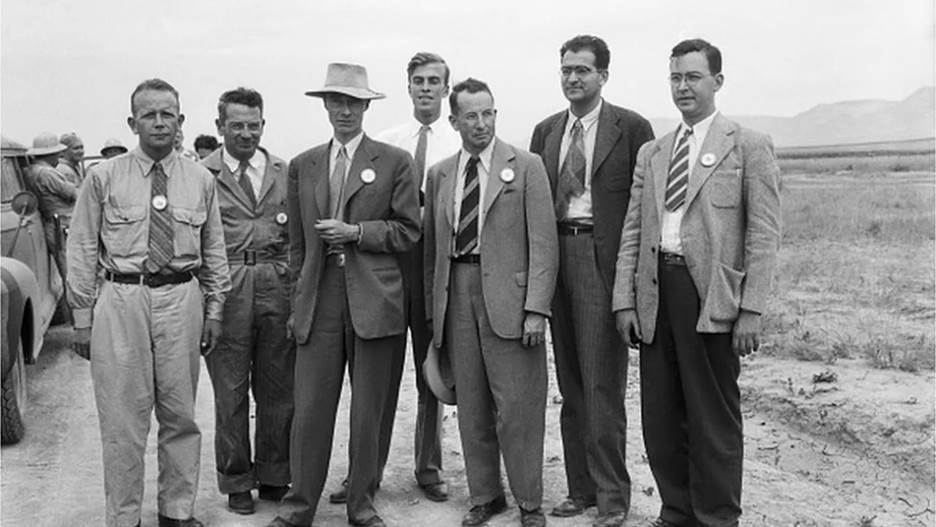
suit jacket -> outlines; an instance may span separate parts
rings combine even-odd
[[[259,149],[267,158],[261,189],[255,207],[238,182],[238,175],[231,172],[222,159],[222,149],[218,148],[201,162],[216,178],[219,203],[229,263],[232,267],[243,263],[243,250],[255,250],[259,258],[281,260],[285,266],[288,257],[289,241],[288,223],[290,219],[286,211],[287,179],[287,165],[283,160],[270,154],[264,148]],[[277,221],[278,217],[287,221]]]
[[[491,327],[498,336],[505,339],[522,338],[525,312],[534,312],[549,317],[558,266],[558,245],[552,201],[546,174],[541,160],[536,156],[515,148],[495,138],[490,173],[482,203],[485,213],[480,246],[483,297]],[[459,153],[432,166],[428,173],[423,224],[425,259],[425,282],[427,314],[433,324],[434,346],[442,347],[447,305],[454,232],[454,202]],[[514,179],[505,183],[503,175],[513,171]]]
[[[613,283],[616,257],[624,218],[629,200],[634,166],[638,150],[645,142],[653,139],[653,133],[650,123],[637,113],[603,101],[599,117],[592,166],[591,182],[594,229],[593,236],[596,258],[600,274],[610,292]],[[535,127],[529,150],[542,156],[549,178],[551,189],[555,193],[561,166],[559,157],[562,139],[568,119],[568,109],[547,118]]]
[[[365,135],[353,156],[344,189],[343,197],[345,222],[363,226],[363,236],[359,243],[344,244],[345,274],[351,322],[356,334],[362,339],[375,339],[405,332],[402,279],[396,253],[410,249],[420,237],[418,194],[412,157],[402,149],[372,140]],[[308,339],[318,300],[319,282],[323,272],[327,248],[314,227],[316,221],[329,218],[329,142],[301,153],[289,163],[287,201],[289,218],[290,268],[294,282],[292,302],[297,344],[304,344]],[[375,179],[368,184],[360,176],[368,168],[375,173]]]
[[[715,117],[702,145],[688,184],[684,215],[680,227],[680,237],[688,270],[700,297],[701,307],[696,329],[702,333],[730,332],[741,309],[762,313],[766,305],[780,243],[780,213],[779,171],[770,137],[742,127],[719,114]],[[613,299],[613,310],[636,309],[644,343],[653,342],[659,299],[657,277],[664,195],[675,133],[644,145],[639,152],[630,202],[619,249]],[[714,161],[709,167],[702,159],[714,155]]]

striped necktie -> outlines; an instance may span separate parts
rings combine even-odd
[[[247,169],[249,168],[249,163],[241,159],[238,170],[239,172],[238,182],[241,187],[247,196],[253,208],[256,207],[257,202],[255,193],[251,182],[247,173]]]
[[[677,144],[670,165],[665,193],[665,209],[669,212],[673,212],[683,205],[686,197],[689,174],[689,137],[693,133],[692,128],[687,127]]]
[[[148,240],[148,256],[145,267],[149,273],[156,273],[168,264],[174,255],[174,246],[173,242],[174,234],[170,216],[167,194],[167,176],[160,163],[154,163],[150,173],[151,181],[151,204]],[[162,204],[161,208],[157,208],[157,204]]]
[[[571,136],[567,153],[561,169],[557,187],[555,209],[557,219],[562,220],[567,216],[569,199],[572,196],[578,196],[584,193],[585,185],[586,160],[583,134],[584,130],[580,119],[576,119],[571,129]]]
[[[468,254],[477,247],[478,243],[480,188],[477,165],[480,159],[472,155],[467,164],[466,173],[459,217],[459,223],[455,246],[455,257]]]

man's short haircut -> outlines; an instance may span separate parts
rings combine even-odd
[[[463,92],[472,93],[487,92],[493,99],[493,96],[487,84],[482,81],[469,77],[453,86],[449,98],[451,114],[454,116],[458,116],[458,105],[457,100],[459,93]]]
[[[215,137],[207,135],[201,134],[203,135],[198,135],[194,141],[194,147],[196,150],[203,149],[209,149],[213,151],[215,150],[220,146],[218,141]]]
[[[720,51],[717,47],[702,39],[688,39],[680,42],[673,48],[670,58],[676,58],[694,52],[700,52],[706,57],[711,75],[715,75],[721,73],[722,65],[722,59]]]
[[[564,43],[560,49],[560,59],[564,56],[567,51],[576,52],[587,50],[593,53],[595,57],[595,65],[598,70],[607,70],[610,62],[610,51],[604,40],[598,37],[590,35],[579,35]]]
[[[407,80],[409,81],[412,77],[412,75],[416,68],[422,66],[429,64],[438,63],[444,65],[444,85],[448,85],[449,82],[450,70],[447,64],[442,57],[436,54],[427,52],[417,52],[410,60],[407,66]]]
[[[178,91],[169,83],[159,78],[153,78],[142,81],[133,91],[130,98],[131,108],[131,112],[135,117],[135,111],[136,109],[134,101],[136,95],[141,92],[147,90],[171,92],[176,100],[177,107],[180,107],[180,100]]]
[[[67,132],[69,133],[62,134],[59,139],[59,142],[69,147],[73,147],[73,146],[81,141],[80,137],[74,132]]]
[[[263,100],[261,94],[255,90],[243,87],[238,88],[224,92],[219,99],[217,107],[219,120],[223,123],[226,118],[226,108],[227,104],[240,104],[252,108],[259,108],[262,118],[263,108]]]

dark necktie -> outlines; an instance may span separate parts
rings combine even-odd
[[[415,152],[415,162],[420,184],[419,191],[420,201],[420,205],[424,205],[424,194],[422,189],[425,176],[425,167],[427,144],[427,137],[430,129],[427,125],[422,125],[419,132],[419,136]]]
[[[156,273],[168,264],[174,255],[174,246],[173,241],[174,233],[171,221],[167,195],[167,176],[160,163],[155,163],[150,171],[151,183],[151,204],[148,241],[148,257],[146,263],[146,270],[150,273]],[[163,205],[159,209],[156,205]]]
[[[239,184],[247,196],[250,202],[252,207],[256,207],[256,196],[251,182],[247,173],[249,162],[241,160],[238,168],[239,174],[238,180]]]
[[[469,253],[478,245],[480,189],[477,165],[480,160],[476,157],[471,157],[467,164],[466,172],[459,216],[459,223],[455,246],[455,258]]]
[[[665,209],[669,212],[674,212],[682,206],[685,201],[689,174],[689,144],[688,140],[693,132],[691,128],[686,128],[675,149],[670,165],[665,193]]]
[[[586,161],[583,134],[583,127],[580,120],[576,119],[572,126],[569,147],[561,169],[557,187],[555,209],[557,219],[563,219],[567,216],[569,197],[581,195],[585,190],[585,184]]]

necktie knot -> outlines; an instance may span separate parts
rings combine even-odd
[[[573,135],[582,133],[583,129],[583,126],[580,119],[576,119],[573,124],[571,131]]]
[[[477,156],[471,156],[468,161],[467,166],[467,170],[471,170],[476,167],[480,160]]]
[[[242,175],[246,174],[249,167],[250,167],[249,163],[245,160],[241,160],[238,167],[239,173]]]

